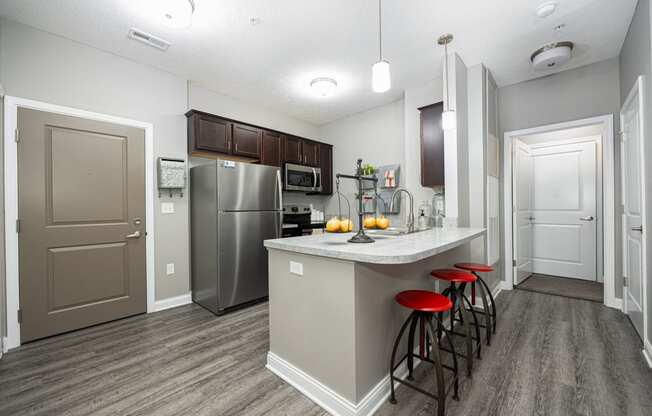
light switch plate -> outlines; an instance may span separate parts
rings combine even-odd
[[[175,267],[174,263],[170,263],[166,264],[166,271],[167,275],[173,275],[175,272]]]
[[[303,276],[303,264],[298,262],[290,261],[290,273],[301,276]]]
[[[172,202],[162,202],[161,205],[161,213],[164,214],[170,214],[174,213],[174,203]]]

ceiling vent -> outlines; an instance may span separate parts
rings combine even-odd
[[[145,44],[163,51],[165,51],[171,46],[170,42],[138,29],[133,28],[129,30],[128,37],[131,39],[141,42]]]
[[[573,42],[566,41],[561,42],[556,42],[545,45],[533,52],[530,59],[533,67],[538,70],[543,70],[556,68],[566,63],[571,59],[574,46]]]

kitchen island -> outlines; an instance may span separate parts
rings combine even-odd
[[[341,415],[369,415],[386,400],[389,391],[388,364],[394,338],[409,312],[395,303],[394,296],[402,290],[417,289],[436,290],[436,284],[430,276],[431,269],[450,267],[456,262],[470,260],[469,241],[484,235],[485,230],[476,228],[437,228],[431,230],[396,236],[374,235],[375,243],[367,244],[346,243],[352,234],[324,234],[265,241],[269,256],[269,290],[270,346],[267,359],[268,368],[332,414]]]

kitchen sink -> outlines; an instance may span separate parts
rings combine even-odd
[[[397,236],[402,235],[411,234],[407,227],[390,227],[384,230],[380,229],[375,229],[365,230],[365,232],[371,236],[378,235],[393,236]],[[430,227],[426,229],[416,229],[411,233],[416,233],[429,230],[433,227]]]

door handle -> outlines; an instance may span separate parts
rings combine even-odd
[[[631,227],[632,232],[633,231],[637,231],[642,233],[643,231],[643,226],[641,225],[639,226]]]
[[[594,219],[594,217],[592,216],[588,216],[584,217],[581,217],[580,220],[583,221],[593,221]]]
[[[135,231],[134,233],[126,235],[126,238],[129,239],[136,239],[141,237],[141,235],[140,231]]]

